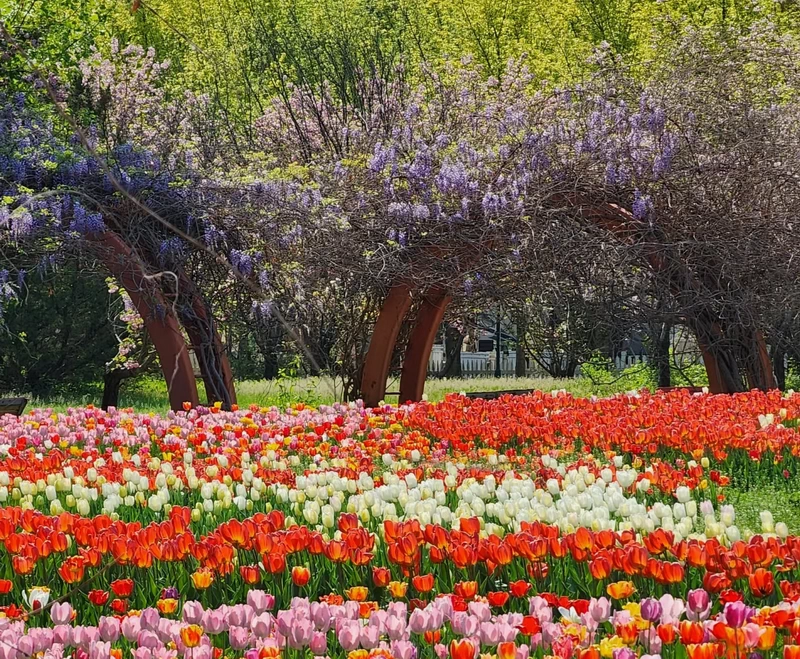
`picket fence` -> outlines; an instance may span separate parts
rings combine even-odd
[[[461,352],[461,375],[466,378],[493,377],[495,373],[496,355],[492,352]],[[428,365],[428,375],[438,375],[442,370],[446,361],[444,347],[438,344],[433,346]],[[615,358],[615,369],[619,371],[638,364],[646,364],[648,360],[646,355],[629,354],[622,352]],[[513,377],[516,373],[516,353],[511,352],[507,354],[501,354],[501,377]],[[548,373],[537,362],[530,360],[526,369],[526,377],[547,377]]]

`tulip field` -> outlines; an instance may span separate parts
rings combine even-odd
[[[0,658],[151,659],[283,658],[390,659],[636,659],[797,659],[800,655],[800,539],[765,499],[758,529],[742,527],[729,495],[765,485],[792,492],[800,463],[800,395],[756,392],[729,396],[675,392],[584,399],[558,391],[484,401],[451,394],[440,402],[368,409],[357,403],[312,407],[234,409],[199,408],[157,415],[89,407],[0,418]]]

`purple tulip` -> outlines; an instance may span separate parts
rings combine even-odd
[[[729,627],[736,628],[740,628],[744,625],[748,618],[752,615],[749,608],[743,602],[737,601],[727,603],[723,611],[726,623]]]
[[[641,617],[648,622],[657,622],[661,617],[663,610],[662,606],[659,600],[652,598],[646,598],[641,601],[640,605]]]

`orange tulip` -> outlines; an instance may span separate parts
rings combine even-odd
[[[175,599],[168,598],[170,599],[159,599],[157,602],[157,607],[161,614],[166,615],[170,615],[175,613],[179,602]]]
[[[800,659],[800,645],[785,645],[783,649],[783,659]]]
[[[437,630],[433,631],[426,631],[424,634],[424,638],[425,642],[432,645],[438,643],[441,639],[441,630]]]
[[[616,636],[619,636],[626,645],[633,645],[636,641],[638,639],[639,631],[636,621],[632,621],[623,624],[617,625],[615,629]]]
[[[675,642],[677,633],[674,624],[662,624],[657,627],[657,633],[662,643],[669,645]]]
[[[83,580],[85,568],[83,559],[77,556],[73,556],[65,560],[58,569],[58,573],[64,581],[69,584],[77,583]]]
[[[687,646],[701,644],[705,635],[705,630],[703,624],[699,622],[693,622],[686,620],[684,620],[679,623],[679,632],[682,643]]]
[[[376,587],[383,588],[388,586],[391,581],[391,571],[385,567],[373,567],[372,575],[373,577],[373,582]]]
[[[474,598],[477,593],[478,585],[477,581],[466,581],[455,584],[454,589],[454,594],[457,596],[467,600]]]
[[[8,594],[12,590],[13,586],[12,580],[0,579],[0,594]]]
[[[451,641],[449,648],[451,659],[475,659],[476,649],[472,641],[468,639],[463,638]],[[795,657],[785,658],[786,659],[796,659]]]
[[[421,593],[428,593],[433,589],[434,583],[434,578],[433,574],[429,574],[425,575],[417,575],[412,578],[412,584],[415,589],[416,590]]]
[[[607,594],[614,599],[624,599],[630,597],[636,590],[633,583],[630,581],[618,581],[607,586]]]
[[[487,600],[490,606],[499,608],[505,606],[509,599],[509,593],[504,591],[497,592],[491,592],[487,594]]]
[[[518,580],[509,584],[509,590],[512,596],[518,598],[525,597],[530,589],[531,585],[530,583],[523,580]]]
[[[361,586],[355,586],[345,590],[345,594],[348,599],[352,601],[361,602],[365,601],[368,595],[368,591],[367,587]]]
[[[214,580],[214,574],[209,568],[202,568],[191,574],[191,580],[194,587],[199,590],[204,590],[210,587]]]
[[[109,598],[109,593],[105,591],[96,589],[89,592],[87,597],[92,604],[96,606],[104,606],[108,602]]]
[[[134,585],[133,579],[119,579],[111,582],[110,587],[115,596],[122,598],[130,597],[131,596]]]
[[[589,562],[589,569],[594,579],[601,580],[607,578],[610,574],[612,569],[612,565],[610,560],[602,555]]]
[[[702,643],[687,645],[686,649],[689,659],[715,659],[720,656],[721,648],[720,644],[714,643]]]
[[[392,597],[396,599],[400,599],[405,597],[407,592],[408,584],[404,582],[393,581],[388,584],[388,589]]]
[[[593,646],[584,649],[580,647],[577,652],[576,659],[600,659],[601,657],[600,653],[598,648]]]
[[[244,582],[249,585],[254,585],[259,583],[261,579],[260,568],[256,565],[245,565],[239,567],[240,574]]]
[[[204,630],[199,625],[193,624],[181,628],[180,632],[180,636],[183,643],[187,648],[193,648],[198,646],[201,642]]]
[[[772,572],[760,567],[751,574],[748,580],[753,595],[757,597],[762,598],[769,596],[774,590],[774,576]]]
[[[497,659],[515,659],[516,653],[517,648],[515,642],[501,642],[497,647]]]
[[[771,650],[774,646],[777,639],[776,628],[772,626],[764,626],[762,629],[762,633],[758,642],[758,649],[765,651]]]
[[[292,580],[295,586],[300,587],[304,587],[309,582],[310,576],[310,570],[306,567],[300,566],[296,566],[292,568]]]

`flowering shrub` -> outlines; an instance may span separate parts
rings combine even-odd
[[[800,640],[798,567],[800,540],[764,510],[759,534],[738,527],[734,508],[725,502],[726,487],[757,472],[795,471],[799,434],[790,421],[800,416],[800,396],[757,392],[730,397],[673,393],[628,395],[599,400],[541,393],[481,402],[450,395],[443,403],[369,409],[359,404],[224,411],[214,406],[161,416],[86,407],[58,414],[39,409],[21,418],[3,417],[0,435],[0,541],[1,653],[15,659],[41,653],[45,656],[117,657],[131,649],[135,657],[323,656],[472,659],[482,653],[508,659],[535,656],[629,659],[639,655],[708,658],[755,652],[793,657]]]

